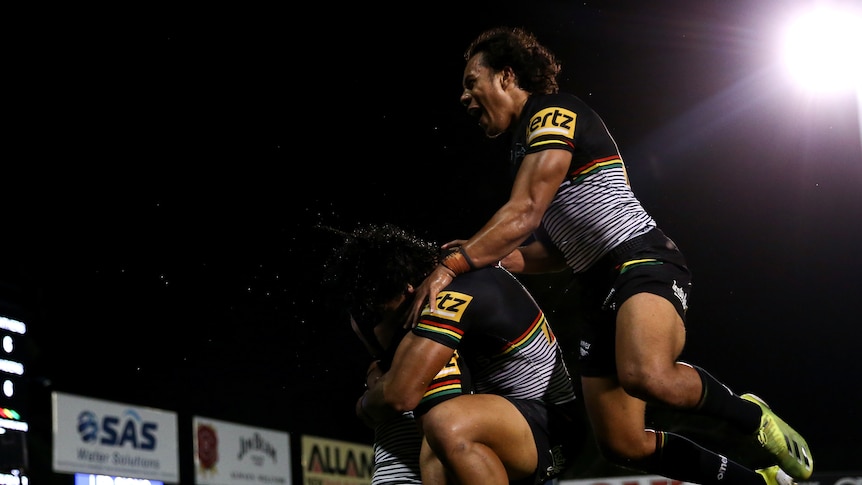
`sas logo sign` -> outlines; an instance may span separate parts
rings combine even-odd
[[[158,427],[157,423],[144,421],[137,412],[131,409],[126,411],[122,417],[118,416],[106,415],[100,418],[93,411],[82,411],[78,417],[77,430],[82,440],[86,443],[120,447],[127,446],[137,450],[154,450],[157,444],[155,433]]]
[[[576,121],[576,114],[569,110],[558,107],[550,107],[540,111],[533,116],[530,121],[527,134],[527,143],[529,144],[537,137],[548,135],[557,135],[564,136],[568,138],[574,138],[574,134]]]

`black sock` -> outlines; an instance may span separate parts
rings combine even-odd
[[[705,485],[723,485],[727,484],[744,485],[764,485],[765,480],[760,474],[724,457],[702,447],[682,436],[673,433],[656,431],[656,453],[639,464],[631,463],[636,468],[640,465],[642,471],[657,474],[674,480],[678,480]]]
[[[739,397],[705,370],[697,366],[691,365],[700,375],[703,387],[700,401],[697,407],[697,412],[709,416],[721,419],[732,424],[743,433],[753,433],[759,428],[762,411],[759,406]]]

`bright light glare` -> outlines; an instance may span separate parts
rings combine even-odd
[[[804,87],[817,92],[830,92],[851,89],[857,90],[862,89],[862,9],[853,9],[822,6],[798,16],[786,29],[783,41],[783,59],[793,78]]]

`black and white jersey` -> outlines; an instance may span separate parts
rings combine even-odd
[[[511,398],[540,400],[552,405],[570,402],[575,399],[574,387],[556,338],[545,315],[521,283],[509,272],[498,266],[468,272],[460,275],[438,294],[433,314],[427,305],[413,331],[416,335],[433,340],[456,350],[468,369],[474,393],[495,394]]]
[[[374,467],[371,481],[371,485],[421,485],[420,463],[419,458],[422,438],[420,430],[412,412],[407,412],[375,426],[373,447],[374,457]]]
[[[570,94],[533,95],[527,101],[520,121],[512,135],[511,158],[515,174],[527,154],[549,149],[561,149],[569,151],[572,156],[568,177],[560,186],[543,219],[536,237],[556,247],[564,254],[568,264],[575,272],[583,272],[609,251],[624,241],[647,232],[657,224],[643,207],[631,190],[625,167],[617,146],[601,118],[580,99]]]

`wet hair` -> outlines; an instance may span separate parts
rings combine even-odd
[[[519,87],[532,94],[549,94],[558,92],[557,76],[561,69],[561,65],[551,51],[537,41],[535,35],[521,28],[497,27],[482,32],[469,46],[465,52],[464,56],[467,61],[476,54],[483,53],[482,64],[498,71],[508,66],[512,68],[516,76]]]
[[[376,307],[395,298],[404,292],[409,283],[416,287],[435,268],[440,256],[440,248],[436,244],[423,240],[411,232],[389,223],[360,226],[350,232],[337,231],[343,238],[341,246],[337,247],[324,265],[324,285],[332,296],[336,297],[342,308],[363,319],[374,318]]]

